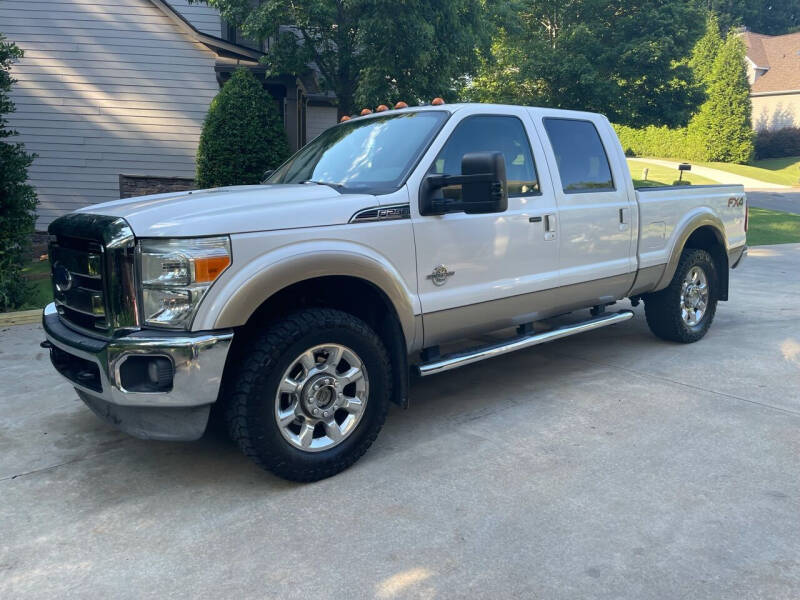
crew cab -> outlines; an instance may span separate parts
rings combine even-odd
[[[600,114],[518,106],[456,104],[391,110],[351,119],[328,129],[257,185],[155,195],[93,205],[55,220],[49,228],[55,302],[44,309],[43,324],[53,364],[96,414],[136,437],[169,440],[197,439],[204,433],[213,408],[241,449],[261,466],[291,480],[310,481],[330,476],[353,464],[371,446],[383,424],[391,401],[406,407],[410,376],[428,376],[555,339],[626,321],[635,315],[629,308],[611,312],[606,308],[627,297],[635,307],[643,299],[646,321],[656,336],[672,342],[694,342],[706,335],[719,301],[728,300],[729,269],[736,267],[746,252],[747,203],[741,186],[686,186],[634,189],[623,151],[608,120]],[[470,338],[497,331],[492,344],[472,345]]]

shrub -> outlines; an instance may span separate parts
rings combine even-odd
[[[692,70],[695,81],[705,89],[709,87],[711,83],[714,63],[723,45],[723,41],[721,35],[717,16],[713,12],[709,12],[706,21],[705,33],[694,46],[689,62],[689,66]]]
[[[756,159],[777,158],[796,156],[800,156],[800,128],[794,127],[774,130],[764,130],[757,132],[755,139],[755,155]]]
[[[752,108],[749,96],[750,90],[745,67],[745,48],[740,36],[730,32],[715,61],[706,92],[707,99],[690,122],[688,128],[690,145],[700,150],[702,160],[738,163],[747,163],[752,159],[754,150],[751,117]]]
[[[9,42],[0,33],[0,257],[0,312],[16,308],[25,303],[31,288],[21,273],[35,224],[36,193],[31,185],[27,184],[27,169],[33,161],[34,155],[26,153],[22,144],[4,141],[17,133],[8,128],[8,122],[4,115],[14,111],[15,107],[9,96],[9,92],[15,80],[10,75],[11,64],[23,56],[23,52],[14,44]]]
[[[687,128],[679,128],[671,129],[665,126],[649,126],[645,128],[639,129],[618,125],[613,125],[621,144],[627,156],[642,156],[697,160],[696,150],[689,145]]]
[[[281,164],[289,154],[287,137],[275,102],[249,70],[239,67],[212,101],[204,123],[197,154],[197,182],[200,187],[210,187],[258,183],[262,180],[264,172]]]

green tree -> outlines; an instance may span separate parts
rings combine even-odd
[[[301,74],[312,62],[321,73],[323,86],[337,95],[340,114],[351,114],[359,107],[404,100],[409,102],[441,96],[448,100],[456,99],[464,82],[477,66],[476,47],[488,46],[483,0],[411,0],[401,3],[391,0],[297,0],[293,2],[266,0],[255,3],[250,0],[207,0],[208,4],[219,9],[224,19],[239,26],[246,36],[259,40],[272,39],[264,62],[272,74],[286,73]]]
[[[754,152],[754,134],[752,129],[750,92],[745,63],[745,47],[740,37],[731,31],[728,36],[714,63],[707,92],[707,99],[689,124],[689,134],[690,146],[697,149],[705,160],[741,163],[745,163],[751,160]]]
[[[31,185],[27,184],[27,168],[32,164],[34,156],[25,152],[23,145],[6,140],[17,133],[9,128],[6,115],[14,111],[15,107],[9,95],[14,80],[10,75],[11,64],[23,56],[23,52],[15,44],[8,42],[0,33],[0,311],[5,311],[18,307],[26,302],[30,287],[21,273],[35,224],[36,193]]]
[[[703,9],[693,0],[633,0],[515,0],[508,4],[502,4],[495,18],[498,28],[492,44],[491,58],[484,62],[468,93],[472,98],[483,101],[498,101],[600,111],[616,123],[642,126],[650,124],[684,125],[700,100],[685,58],[702,31]]]
[[[723,31],[736,27],[744,26],[754,32],[772,35],[778,35],[795,31],[800,27],[800,0],[699,0],[701,4],[718,13]]]
[[[285,160],[289,153],[287,137],[275,102],[250,71],[244,68],[238,68],[212,101],[204,123],[197,154],[197,182],[200,187],[209,187],[259,183],[263,178],[264,172],[277,166]]]
[[[719,22],[717,17],[712,11],[707,16],[705,34],[698,40],[693,49],[689,64],[694,74],[695,80],[704,90],[709,86],[715,60],[723,46],[723,40],[720,33]]]

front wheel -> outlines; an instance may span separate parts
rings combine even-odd
[[[284,478],[297,481],[313,481],[334,475],[350,466],[363,455],[375,439],[386,418],[391,390],[390,363],[383,343],[367,324],[350,314],[330,309],[313,308],[297,312],[272,325],[252,343],[248,356],[235,376],[232,392],[227,399],[226,418],[231,436],[244,452],[259,465]]]
[[[717,306],[718,292],[717,286],[718,276],[715,264],[710,254],[704,250],[688,248],[683,251],[679,263],[670,285],[666,288],[655,293],[645,296],[645,313],[648,325],[653,333],[663,339],[683,343],[690,343],[700,340],[707,332],[713,320]]]

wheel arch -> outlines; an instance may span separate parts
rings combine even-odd
[[[681,232],[677,237],[664,272],[653,291],[658,291],[668,286],[672,280],[677,269],[682,254],[685,248],[692,248],[706,250],[712,257],[717,268],[719,291],[718,300],[728,300],[729,276],[727,245],[724,226],[721,220],[712,213],[704,212],[693,217],[681,228]]]
[[[414,317],[410,302],[397,302],[400,291],[395,288],[386,289],[386,279],[377,273],[375,266],[363,269],[358,275],[348,274],[319,273],[302,279],[298,273],[309,273],[293,263],[295,270],[282,263],[278,266],[281,274],[272,269],[262,272],[261,276],[253,279],[247,289],[242,288],[239,294],[231,298],[217,318],[217,327],[233,327],[236,332],[228,363],[233,366],[248,346],[248,341],[270,323],[299,308],[314,307],[336,308],[364,320],[383,341],[393,366],[393,384],[392,401],[406,408],[408,395],[408,357],[414,346],[414,340],[421,336],[416,332],[420,320]],[[316,256],[317,270],[325,267],[323,257]]]

